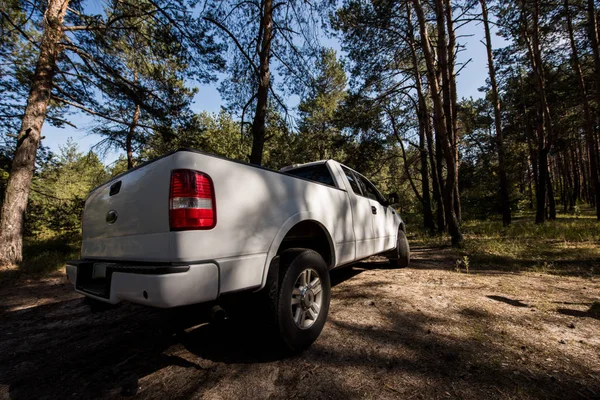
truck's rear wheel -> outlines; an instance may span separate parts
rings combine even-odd
[[[292,351],[297,352],[309,347],[319,336],[325,324],[329,308],[330,296],[330,281],[329,272],[323,258],[313,250],[305,249],[290,249],[281,253],[278,260],[279,264],[278,284],[276,288],[271,284],[270,299],[272,308],[273,326],[285,347]]]
[[[405,268],[409,266],[410,260],[410,249],[408,241],[405,234],[402,230],[398,231],[397,247],[388,254],[388,258],[391,265],[398,268]]]

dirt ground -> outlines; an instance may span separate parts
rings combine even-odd
[[[121,398],[128,395],[143,398],[206,398],[215,399],[248,398],[470,398],[600,398],[600,280],[529,273],[516,274],[488,271],[461,273],[453,271],[454,263],[442,249],[415,248],[411,268],[394,270],[377,261],[360,263],[332,274],[334,285],[329,319],[319,340],[305,353],[290,358],[273,350],[269,343],[255,335],[252,324],[199,324],[189,321],[185,330],[178,329],[183,311],[160,311],[127,304],[113,310],[93,314],[65,278],[58,275],[41,281],[23,282],[0,288],[0,398],[28,399],[51,398]]]

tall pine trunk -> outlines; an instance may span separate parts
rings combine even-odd
[[[126,139],[127,166],[127,169],[131,169],[134,167],[133,158],[133,137],[139,121],[140,113],[140,105],[136,104],[134,113],[129,128]]]
[[[547,185],[548,207],[548,220],[556,220],[556,206],[555,195],[552,176],[552,170],[550,167],[550,159],[548,159],[548,169],[546,177],[547,181]]]
[[[419,134],[419,146],[421,169],[422,202],[423,206],[424,228],[433,234],[435,230],[435,226],[432,209],[429,179],[428,157],[427,144],[427,137],[432,134],[426,131],[430,131],[429,112],[423,88],[417,53],[414,41],[414,31],[411,18],[411,10],[407,2],[406,6],[408,27],[408,38],[411,56],[412,67],[418,99],[417,106],[418,110]]]
[[[598,31],[598,26],[595,7],[594,0],[587,0],[588,25],[588,34],[591,45],[594,62],[596,85],[597,104],[600,105],[600,41]],[[591,134],[587,141],[590,153],[590,164],[592,185],[594,189],[596,212],[597,219],[600,221],[600,179],[598,169],[599,168],[600,156],[597,145],[597,139],[592,129]]]
[[[431,198],[429,180],[429,176],[428,159],[426,147],[426,135],[425,133],[427,121],[427,117],[425,115],[420,123],[419,132],[419,148],[421,168],[420,167],[421,175],[421,181],[423,202],[424,222],[424,226],[430,233],[434,233],[435,227],[431,203]]]
[[[257,94],[257,101],[255,113],[252,125],[252,131],[253,141],[250,159],[250,163],[258,165],[262,165],[262,160],[265,138],[266,126],[266,118],[268,103],[268,96],[270,85],[270,65],[271,45],[273,34],[273,4],[272,0],[264,0],[263,16],[261,22],[262,39],[259,57],[259,77],[258,75],[259,84]]]
[[[546,91],[545,75],[539,37],[540,32],[539,23],[540,0],[534,0],[534,12],[529,16],[526,15],[526,9],[527,5],[525,0],[521,0],[520,4],[521,12],[521,25],[523,37],[527,47],[527,52],[534,78],[537,93],[538,119],[538,125],[537,129],[538,139],[538,152],[539,162],[538,169],[539,175],[537,181],[537,188],[536,193],[538,197],[536,201],[537,208],[536,213],[536,223],[544,223],[546,214],[546,204],[548,164],[548,154],[550,150],[553,137],[553,124]],[[529,20],[531,20],[532,25],[530,31]]]
[[[462,221],[462,214],[461,199],[459,187],[458,170],[460,164],[459,153],[459,138],[458,129],[457,106],[457,92],[455,71],[456,51],[456,37],[454,29],[454,24],[451,0],[444,0],[444,10],[447,29],[448,43],[447,52],[448,87],[450,102],[450,118],[452,128],[451,135],[457,171],[457,178],[455,182],[454,199],[454,206],[456,215],[459,221]]]
[[[538,175],[536,181],[536,214],[535,223],[543,223],[546,218],[546,198],[547,194],[546,190],[548,167],[548,153],[543,143],[538,143],[538,152],[537,150],[538,161],[537,165]]]
[[[460,223],[456,215],[454,207],[454,193],[457,176],[457,167],[451,139],[448,132],[446,122],[444,102],[441,97],[436,75],[436,69],[432,50],[429,43],[429,37],[427,23],[423,9],[420,0],[413,0],[412,2],[418,18],[421,40],[421,45],[427,66],[428,78],[432,100],[434,107],[434,120],[436,132],[440,139],[443,147],[443,151],[447,166],[447,179],[444,190],[444,198],[448,228],[452,241],[453,247],[463,247],[464,241],[460,228]],[[436,0],[439,7],[443,0]],[[438,26],[438,30],[444,27]]]
[[[62,49],[60,43],[63,34],[62,27],[69,0],[48,0],[44,18],[44,29],[35,70],[20,130],[18,134],[17,145],[12,162],[10,174],[5,191],[0,220],[0,265],[9,266],[14,266],[22,261],[22,250],[24,215],[26,209],[35,166],[36,153],[40,142],[42,127],[46,118],[47,110],[51,95],[51,91],[57,66],[56,61]]]
[[[441,233],[446,232],[448,225],[446,219],[446,215],[443,196],[444,192],[444,170],[443,166],[444,162],[444,155],[442,147],[441,141],[438,135],[436,133],[435,138],[435,151],[436,165],[438,181],[438,185],[440,204],[437,211],[438,228],[438,232]]]
[[[491,86],[491,93],[494,110],[494,119],[496,135],[496,140],[498,156],[498,164],[500,197],[500,201],[503,225],[508,226],[511,222],[511,215],[509,194],[507,177],[504,160],[505,156],[504,151],[503,135],[501,117],[501,106],[498,91],[498,87],[496,79],[496,72],[493,57],[493,53],[486,0],[480,0],[485,34],[489,74]]]

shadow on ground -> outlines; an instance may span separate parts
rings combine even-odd
[[[571,309],[561,308],[557,309],[557,312],[562,313],[560,314],[572,316],[580,318],[592,318],[600,320],[600,302],[594,302],[588,310],[584,311]]]
[[[581,382],[568,375],[532,373],[518,366],[508,367],[489,355],[504,354],[505,348],[484,346],[473,339],[460,342],[449,340],[445,332],[432,332],[431,324],[437,320],[417,311],[401,311],[376,299],[384,325],[350,322],[339,317],[340,312],[363,302],[360,287],[346,285],[363,273],[385,272],[389,267],[386,263],[364,262],[332,273],[332,282],[340,303],[332,310],[326,330],[320,340],[304,354],[291,356],[275,348],[271,339],[261,334],[250,318],[245,318],[243,323],[231,321],[207,324],[205,310],[198,308],[171,310],[155,310],[127,304],[104,313],[92,313],[80,298],[14,311],[0,310],[0,398],[3,385],[9,396],[16,399],[47,398],[115,398],[126,396],[188,398],[218,388],[233,387],[232,392],[224,392],[223,397],[296,397],[304,393],[315,393],[315,398],[335,398],[362,397],[379,389],[384,397],[408,396],[415,393],[424,398],[441,397],[504,398],[512,396],[534,398],[586,398],[600,393],[600,388],[588,382]],[[266,381],[273,386],[269,392],[248,392]],[[522,308],[521,302],[495,296],[494,300]],[[440,315],[436,322],[449,326],[454,323],[447,315]],[[365,288],[371,287],[375,279],[364,283]],[[476,314],[480,318],[486,318],[486,314]],[[259,311],[250,309],[248,315]]]

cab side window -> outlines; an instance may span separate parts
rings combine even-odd
[[[379,192],[372,183],[363,177],[359,176],[358,177],[360,180],[365,191],[366,196],[371,199],[379,202],[384,205],[384,200],[380,193]]]
[[[357,178],[353,172],[347,168],[342,166],[343,171],[351,186],[354,193],[358,195],[363,195],[361,191],[359,182]]]

